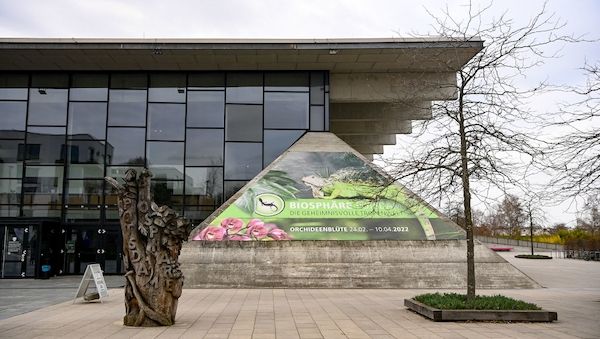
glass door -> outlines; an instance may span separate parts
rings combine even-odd
[[[123,273],[122,257],[122,239],[120,226],[116,225],[98,226],[83,226],[75,225],[66,228],[65,232],[64,255],[64,261],[63,274],[83,274],[88,264],[96,263],[100,264],[105,274],[119,274]]]
[[[101,249],[99,245],[100,241],[101,230],[97,227],[80,227],[71,227],[66,230],[65,245],[65,258],[64,273],[69,274],[83,274],[88,264],[99,263],[100,259]]]
[[[105,274],[120,274],[124,273],[122,262],[122,236],[120,226],[106,226],[106,229],[103,229],[102,238],[102,247],[100,253],[102,258],[103,264],[101,262],[101,265]]]
[[[37,244],[37,238],[36,236],[37,228],[31,225],[3,225],[1,265],[1,277],[6,278],[33,277],[35,274],[36,262],[35,247]]]

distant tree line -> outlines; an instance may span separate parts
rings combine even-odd
[[[499,237],[523,240],[529,240],[530,228],[534,231],[533,241],[550,243],[563,244],[568,249],[600,250],[600,202],[596,199],[589,199],[585,205],[583,213],[576,221],[575,227],[569,227],[564,223],[553,223],[545,219],[540,211],[530,207],[524,200],[514,195],[507,194],[502,201],[485,212],[475,209],[473,213],[474,234],[482,236]],[[464,228],[465,222],[464,212],[459,203],[448,206],[446,213],[454,221]]]

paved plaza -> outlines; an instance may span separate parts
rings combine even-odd
[[[480,323],[474,322],[438,323],[432,322],[404,308],[403,299],[429,290],[387,289],[373,290],[355,289],[185,289],[180,300],[176,324],[171,327],[149,328],[133,328],[121,326],[124,309],[122,288],[112,288],[108,299],[101,303],[71,303],[80,277],[55,278],[48,280],[19,280],[21,284],[15,284],[15,280],[0,280],[0,306],[9,309],[11,300],[21,295],[25,298],[45,300],[49,303],[67,301],[49,306],[42,305],[36,310],[12,317],[3,312],[0,328],[0,338],[241,338],[552,338],[600,338],[600,263],[568,259],[538,260],[517,259],[512,256],[521,251],[502,253],[506,259],[545,287],[540,289],[514,290],[478,290],[480,294],[502,294],[534,302],[546,309],[558,312],[558,321],[553,323]],[[120,285],[119,277],[108,277],[109,287]],[[53,299],[49,298],[54,292],[62,295]]]

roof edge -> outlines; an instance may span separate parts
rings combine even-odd
[[[389,48],[393,49],[412,48],[483,48],[483,42],[478,36],[470,39],[435,37],[385,38],[342,38],[320,39],[200,39],[158,38],[152,39],[122,38],[20,38],[0,37],[0,48],[8,49],[31,48],[34,44],[37,48],[60,49],[66,49],[81,48],[85,49],[106,48],[129,49],[153,49],[159,47],[164,47],[172,49],[230,49],[234,48],[241,49],[300,49],[333,48],[340,49]]]

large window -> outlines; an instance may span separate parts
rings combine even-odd
[[[30,216],[46,216],[50,217],[59,215],[62,205],[62,200],[64,169],[60,166],[27,166],[22,184],[24,209],[31,211]]]
[[[2,140],[0,143],[0,178],[20,178],[22,174],[23,153],[25,152],[25,148],[22,140]]]
[[[153,103],[148,105],[148,131],[147,138],[150,140],[184,140],[185,122],[185,106],[181,104],[157,104]]]
[[[146,121],[147,91],[145,90],[127,90],[111,89],[110,94],[108,122],[108,126],[145,126]]]
[[[108,74],[74,74],[72,77],[72,82],[69,97],[71,101],[106,101],[108,93]]]
[[[26,119],[27,115],[29,76],[25,74],[5,74],[0,77],[0,193],[0,217],[18,217],[21,213],[23,165],[26,150],[25,143]]]
[[[262,154],[262,144],[258,143],[229,142],[225,144],[225,180],[249,180],[259,173],[262,168],[261,164]]]
[[[67,173],[69,178],[104,178],[104,172],[105,148],[105,142],[100,140],[69,140],[64,148],[63,147],[68,163],[68,169]]]
[[[186,196],[185,203],[188,205],[206,205],[218,207],[222,201],[223,193],[223,179],[222,168],[218,167],[186,167],[186,181],[185,192]]]
[[[225,96],[224,91],[207,90],[207,91],[188,91],[187,114],[187,127],[209,127],[222,128],[224,125],[224,100]]]
[[[23,132],[25,129],[25,122],[27,102],[23,101],[0,101],[0,118],[2,122],[2,128],[4,136],[12,135],[16,132]],[[1,134],[0,137],[4,137]],[[10,132],[14,132],[13,133],[9,134]]]
[[[226,103],[262,104],[263,100],[263,74],[259,72],[235,72],[227,74]]]
[[[100,218],[100,214],[103,201],[103,180],[70,180],[66,183],[65,200],[65,219],[68,221],[75,222],[81,220],[97,220]]]
[[[0,205],[16,205],[20,204],[21,186],[21,179],[0,179]]]
[[[227,105],[226,120],[226,141],[262,141],[263,119],[263,107],[259,105]]]
[[[0,100],[28,100],[28,88],[29,76],[26,74],[3,74],[0,78]]]
[[[97,140],[105,139],[106,127],[106,119],[107,103],[71,102],[69,107],[68,132],[70,138]]]
[[[149,97],[149,102],[180,102],[182,103],[186,101],[186,75],[182,73],[161,73],[157,74],[152,74],[150,78]]]
[[[223,129],[188,129],[186,137],[186,166],[223,166]]]
[[[299,128],[308,129],[309,119],[309,93],[267,92],[265,95],[265,128]]]
[[[131,166],[138,165],[144,166],[145,144],[145,136],[146,132],[144,128],[112,127],[108,129],[107,136],[107,150],[106,163],[109,165],[127,165]]]
[[[128,167],[141,171],[146,166],[154,174],[152,191],[157,202],[170,205],[196,223],[205,218],[308,131],[323,131],[328,129],[328,74],[322,71],[220,72],[46,72],[0,74],[0,216],[25,217],[59,217],[65,223],[92,222],[96,223],[115,222],[118,217],[116,193],[104,181],[105,175],[122,179]]]
[[[29,107],[28,120],[28,124],[33,125],[65,125],[66,121],[68,101],[67,103],[68,89],[33,88],[30,91]]]
[[[148,166],[154,175],[154,179],[176,179],[183,180],[184,154],[184,142],[147,142],[146,158]]]

